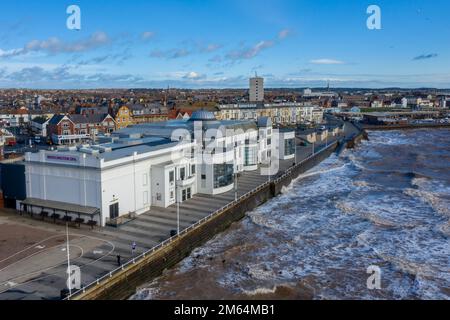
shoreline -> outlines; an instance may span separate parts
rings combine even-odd
[[[74,300],[101,299],[128,299],[134,295],[137,288],[161,275],[164,270],[171,268],[190,255],[192,251],[227,229],[234,223],[243,219],[247,213],[279,195],[284,187],[289,186],[291,182],[303,173],[313,168],[335,152],[339,152],[344,148],[353,148],[363,139],[367,138],[366,130],[359,130],[359,133],[349,138],[340,140],[331,144],[326,148],[304,160],[295,166],[287,169],[281,177],[261,185],[242,197],[238,201],[233,202],[183,231],[179,235],[165,241],[146,254],[136,258],[128,265],[124,265],[120,271],[114,274],[110,274],[98,280],[95,285],[85,288],[70,298]]]

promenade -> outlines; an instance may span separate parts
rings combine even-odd
[[[117,268],[117,255],[121,255],[121,262],[125,263],[170,237],[170,231],[177,228],[177,213],[176,204],[168,208],[160,208],[152,207],[150,211],[123,225],[116,228],[107,227],[92,231],[88,230],[69,229],[70,237],[70,253],[71,263],[81,268],[81,283],[86,285]],[[9,215],[5,221],[0,220],[0,230],[5,223],[10,225],[14,224],[29,228],[34,227],[45,232],[49,240],[60,240],[55,243],[49,243],[36,241],[18,255],[13,254],[0,261],[0,299],[59,299],[61,290],[66,287],[67,252],[65,250],[65,227],[50,224],[16,215]],[[216,196],[203,195],[199,194],[180,205],[180,227],[184,229],[221,208],[235,199],[235,190]],[[238,179],[238,196],[242,196],[266,182],[269,178],[260,174],[260,169],[253,172],[244,172]],[[297,161],[299,162],[311,156],[313,152],[312,146],[297,146]],[[270,178],[275,178],[293,165],[294,160],[280,161],[279,174]],[[357,133],[358,129],[349,123],[345,124],[345,136],[349,137]],[[338,138],[318,142],[314,147],[316,152],[324,148],[326,143],[332,143]],[[136,243],[136,250],[132,251],[132,243]],[[0,237],[0,249],[3,244]]]

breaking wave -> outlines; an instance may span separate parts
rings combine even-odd
[[[450,164],[444,162],[450,155],[449,130],[420,130],[414,131],[372,132],[370,141],[353,151],[346,151],[339,157],[333,156],[295,181],[278,197],[249,213],[245,219],[194,252],[178,266],[147,286],[135,299],[174,299],[181,298],[212,299],[269,298],[278,299],[450,299]],[[368,290],[366,286],[368,266],[377,265],[382,271],[382,290]]]

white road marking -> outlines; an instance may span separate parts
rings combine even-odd
[[[45,248],[45,246],[39,245],[40,246],[36,246],[35,248],[41,250]]]

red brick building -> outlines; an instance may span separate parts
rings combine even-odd
[[[110,134],[115,130],[116,124],[113,118],[108,114],[90,114],[88,115],[55,115],[49,122],[47,129],[47,137],[55,144],[72,144],[79,143],[90,140],[99,134]]]

